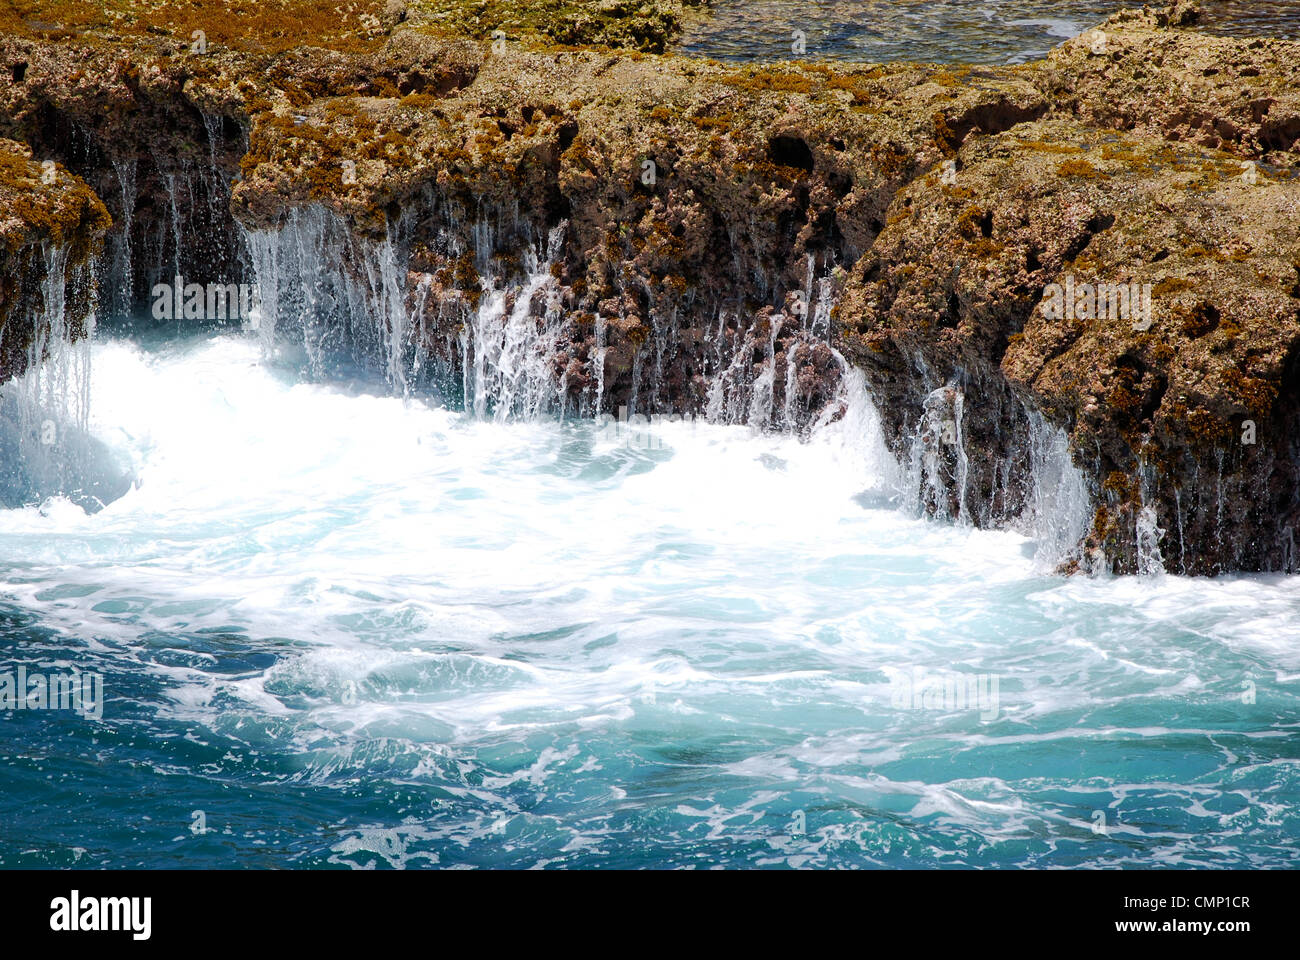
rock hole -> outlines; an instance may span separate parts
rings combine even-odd
[[[558,132],[561,151],[567,151],[575,140],[578,133],[578,125],[575,121],[570,121],[565,123],[560,127]]]
[[[769,155],[773,163],[806,171],[811,172],[814,166],[813,154],[805,141],[798,137],[778,135],[771,138],[769,142]]]
[[[1098,214],[1089,220],[1085,226],[1089,233],[1096,234],[1103,232],[1111,228],[1117,220],[1113,214]]]
[[[958,326],[960,322],[961,305],[959,297],[956,291],[952,291],[949,295],[946,306],[946,310],[944,315],[940,322],[940,326],[954,328]]]

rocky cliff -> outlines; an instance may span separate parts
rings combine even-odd
[[[1060,433],[1086,486],[1094,517],[1064,566],[1133,572],[1160,560],[1172,571],[1294,570],[1300,395],[1300,179],[1300,44],[1199,34],[1191,8],[1121,14],[1036,63],[1013,68],[822,64],[799,58],[742,68],[648,52],[667,45],[687,7],[575,4],[355,3],[340,21],[316,3],[234,3],[211,23],[199,7],[11,3],[0,51],[0,133],[67,167],[100,197],[115,223],[103,258],[105,312],[125,312],[171,276],[261,284],[268,329],[306,344],[313,355],[344,347],[407,389],[421,379],[472,404],[595,413],[625,406],[799,430],[842,414],[845,371],[863,371],[920,509],[981,525],[1016,521],[1039,494],[1043,438]]]

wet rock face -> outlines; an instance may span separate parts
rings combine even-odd
[[[1044,120],[965,145],[950,170],[924,175],[898,194],[874,248],[854,269],[841,308],[843,344],[852,358],[868,369],[899,442],[915,434],[926,412],[916,399],[951,381],[962,386],[967,410],[996,413],[967,422],[972,448],[992,455],[971,468],[981,501],[999,513],[997,478],[1000,464],[1017,456],[1015,416],[998,415],[1012,397],[1069,427],[1076,460],[1094,479],[1098,509],[1086,547],[1103,553],[1107,567],[1130,573],[1138,567],[1136,524],[1143,506],[1152,507],[1167,533],[1161,550],[1170,569],[1207,573],[1228,569],[1287,569],[1293,562],[1288,531],[1296,524],[1295,365],[1300,353],[1300,181],[1269,172],[1234,155],[1138,135],[1081,127],[1071,121]]]
[[[563,247],[548,267],[560,309],[569,317],[550,356],[574,407],[583,409],[595,387],[597,410],[636,402],[676,412],[738,416],[741,408],[759,412],[762,425],[804,428],[821,415],[842,369],[827,342],[837,269],[854,262],[874,241],[896,190],[953,149],[947,138],[1008,125],[1046,112],[1047,102],[1028,81],[1014,76],[977,77],[968,86],[944,70],[911,66],[834,71],[821,65],[732,70],[704,63],[576,52],[540,54],[510,47],[480,55],[472,82],[441,97],[320,99],[292,113],[277,103],[252,115],[251,145],[232,204],[248,228],[274,228],[287,209],[321,205],[379,240],[395,235],[410,252],[412,307],[429,351],[454,362],[462,332],[503,284],[523,281],[529,258],[563,222]]]
[[[797,61],[744,68],[607,50],[542,48],[520,36],[557,37],[525,19],[555,4],[487,5],[506,37],[462,25],[463,3],[364,4],[323,50],[224,34],[201,56],[174,36],[189,20],[115,38],[101,25],[69,38],[18,32],[0,42],[0,129],[69,166],[102,196],[117,225],[105,257],[124,304],[176,270],[203,280],[243,280],[293,238],[300,283],[324,284],[345,336],[371,336],[390,371],[439,368],[445,386],[467,385],[486,354],[498,361],[496,389],[516,391],[512,372],[527,368],[529,388],[513,397],[526,410],[679,412],[799,431],[839,413],[846,360],[865,372],[894,449],[920,478],[919,507],[984,525],[1012,521],[1031,508],[1043,426],[1065,429],[1097,510],[1074,564],[1133,572],[1160,553],[1171,570],[1292,569],[1297,502],[1299,268],[1300,50],[1293,42],[1212,38],[1176,28],[1195,19],[1187,9],[1121,14],[1038,63],[1013,68],[844,67]],[[608,3],[601,41],[654,50],[657,39],[608,31],[636,17]],[[562,4],[579,21],[591,4]]]
[[[1298,86],[1295,44],[1218,40],[1158,29],[1168,16],[1125,14],[1057,50],[1036,73],[1036,82],[1057,105],[1052,118],[1018,125],[996,137],[967,139],[950,165],[917,179],[896,196],[877,244],[853,270],[840,311],[842,346],[868,372],[898,447],[920,439],[953,469],[952,447],[933,443],[924,398],[948,382],[964,391],[970,447],[984,455],[969,465],[977,520],[1021,508],[1000,478],[1023,469],[1020,410],[1037,408],[1070,430],[1074,459],[1090,476],[1097,513],[1078,562],[1126,573],[1142,568],[1142,551],[1158,549],[1169,570],[1207,574],[1233,569],[1296,570],[1298,358],[1300,354],[1300,253],[1296,138],[1289,132]],[[952,504],[929,504],[937,513],[952,512]]]
[[[21,80],[0,72],[0,133],[25,141],[37,158],[57,161],[89,184],[114,221],[100,269],[103,315],[122,315],[146,302],[155,283],[172,283],[176,275],[206,280],[241,280],[239,239],[229,217],[229,185],[246,146],[237,111],[214,96],[191,96],[186,90],[189,72],[183,62],[139,50],[129,57],[92,45],[55,46],[36,39],[6,37],[0,40],[0,61],[24,64]]]
[[[85,268],[101,247],[110,220],[103,205],[87,185],[58,164],[33,160],[30,147],[0,138],[0,383],[25,372],[29,366],[43,358],[51,310],[60,310],[59,321],[73,337],[85,336],[96,295],[91,276]]]

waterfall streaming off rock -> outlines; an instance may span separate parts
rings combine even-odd
[[[29,321],[34,332],[25,373],[0,386],[0,507],[40,504],[51,498],[65,498],[93,512],[124,492],[128,479],[109,452],[87,432],[91,406],[91,341],[96,323],[93,309],[84,317],[75,315],[69,301],[92,302],[96,280],[94,263],[71,267],[66,249],[48,245],[43,249],[44,273],[39,306]]]
[[[924,398],[919,425],[910,445],[910,460],[917,508],[923,512],[969,524],[972,520],[967,499],[968,459],[963,421],[965,401],[964,391],[956,386],[945,386],[932,391]]]
[[[1160,543],[1166,531],[1158,525],[1158,518],[1154,507],[1148,505],[1141,508],[1136,519],[1136,536],[1138,548],[1139,573],[1150,576],[1165,573],[1164,561],[1160,548]]]
[[[565,304],[557,268],[564,255],[567,224],[562,222],[518,251],[518,271],[507,276],[495,271],[497,231],[488,220],[477,221],[472,234],[487,247],[474,251],[478,289],[473,301],[431,272],[413,271],[407,262],[412,245],[408,220],[391,227],[381,242],[359,237],[344,221],[316,206],[292,211],[278,229],[245,234],[260,291],[259,332],[268,351],[288,342],[302,345],[312,377],[337,375],[357,365],[374,370],[402,395],[427,386],[482,419],[528,421],[568,417],[591,418],[620,409],[623,416],[693,415],[675,408],[665,377],[665,353],[677,349],[677,324],[653,316],[652,332],[632,359],[628,400],[613,404],[607,393],[607,319],[596,314],[587,333]],[[871,477],[889,479],[873,494],[900,507],[963,524],[976,522],[976,492],[971,490],[966,391],[953,385],[934,388],[921,404],[921,417],[902,463],[888,452],[868,386],[830,343],[834,283],[829,269],[820,273],[810,255],[803,289],[790,293],[785,313],[769,309],[753,315],[723,308],[704,324],[700,351],[707,362],[703,405],[697,414],[707,421],[808,436],[840,421],[856,423],[872,438]],[[979,493],[979,522],[1009,525],[1034,540],[1037,560],[1048,569],[1074,556],[1091,519],[1091,501],[1082,472],[1070,461],[1066,434],[1021,403],[1012,421],[1015,431],[995,478],[1005,487],[1003,507],[990,506],[998,491]],[[439,243],[446,263],[463,262],[466,250],[444,237]],[[818,369],[816,387],[802,379]],[[570,377],[587,384],[575,393]]]
[[[118,183],[121,208],[121,221],[111,235],[109,268],[107,272],[107,287],[105,300],[112,315],[125,316],[131,312],[134,286],[134,265],[131,247],[137,188],[136,180],[137,162],[135,158],[113,158],[113,169]]]
[[[564,306],[556,274],[566,238],[564,222],[511,252],[519,268],[510,274],[497,270],[496,232],[488,221],[476,221],[475,275],[472,299],[441,275],[412,270],[410,224],[399,221],[379,243],[359,236],[343,221],[318,206],[293,210],[275,230],[246,231],[246,240],[260,292],[259,326],[268,349],[286,341],[302,344],[315,377],[335,369],[340,356],[376,369],[405,394],[421,378],[480,416],[525,420],[549,415],[593,417],[615,405],[607,393],[607,325],[627,318],[590,317],[581,328],[578,316]],[[798,291],[791,315],[767,311],[753,316],[721,308],[699,349],[707,369],[701,413],[714,423],[745,423],[761,429],[803,429],[823,418],[830,398],[817,402],[818,389],[833,390],[847,364],[829,344],[832,293],[829,276],[815,280],[810,256],[808,290]],[[666,354],[682,350],[677,329],[694,318],[651,315],[651,333],[631,357],[628,406],[633,413],[690,413],[667,387]],[[452,240],[439,239],[439,256],[460,274],[468,253]]]
[[[952,383],[931,389],[919,400],[914,428],[906,436],[903,453],[897,460],[895,502],[910,512],[963,525],[1000,526],[1016,530],[1034,542],[1035,562],[1048,571],[1080,560],[1080,545],[1092,522],[1094,503],[1084,471],[1071,459],[1068,434],[1022,400],[983,396],[973,401],[962,386]],[[971,436],[968,420],[979,403],[994,404],[1000,412],[998,443],[985,448]],[[985,463],[985,488],[973,489],[973,467],[977,458]]]
[[[562,223],[550,231],[541,264],[531,247],[524,252],[526,280],[521,284],[497,285],[501,282],[489,276],[485,278],[485,291],[479,307],[470,313],[457,362],[464,372],[463,388],[465,406],[480,417],[535,419],[543,415],[565,414],[564,360],[558,349],[568,319],[561,308],[551,270],[559,255],[566,225]]]
[[[271,351],[282,341],[291,341],[304,349],[311,375],[318,378],[338,372],[344,360],[379,372],[395,390],[407,391],[412,358],[406,302],[407,288],[405,271],[398,266],[402,256],[391,237],[377,243],[357,237],[342,220],[319,207],[292,211],[277,230],[247,231],[245,237],[257,282],[259,306],[255,317],[263,344]]]
[[[1035,559],[1042,565],[1053,567],[1076,554],[1092,520],[1093,506],[1083,471],[1072,462],[1067,432],[1052,425],[1038,412],[1026,409],[1025,414],[1029,427],[1030,456],[1032,488],[1027,508],[1015,526],[1036,543]]]

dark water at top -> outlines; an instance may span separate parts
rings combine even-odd
[[[727,60],[779,59],[791,55],[792,31],[804,31],[808,57],[874,62],[908,60],[930,62],[1018,63],[1040,58],[1065,39],[1077,35],[1120,9],[1142,7],[1140,0],[715,0],[712,16],[688,30],[681,46],[683,52]],[[1204,3],[1201,30],[1218,34],[1300,37],[1300,1],[1226,0]]]

